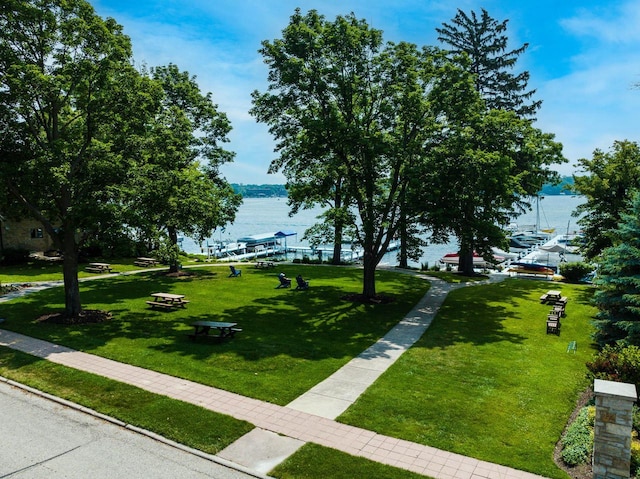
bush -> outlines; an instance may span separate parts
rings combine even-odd
[[[567,281],[572,282],[578,282],[588,274],[592,272],[594,268],[587,263],[581,262],[572,262],[568,263],[561,263],[559,268],[559,272]]]
[[[561,442],[563,447],[562,452],[562,458],[565,463],[570,466],[574,466],[587,463],[593,448],[593,428],[595,416],[595,406],[588,406],[581,409],[576,418],[568,428]]]
[[[598,379],[635,384],[636,388],[640,390],[640,347],[632,345],[628,346],[607,345],[596,355],[593,361],[587,363],[586,365],[593,379]]]
[[[640,442],[637,437],[637,434],[634,430],[634,434],[632,438],[631,447],[631,474],[635,477],[640,469]]]
[[[19,248],[7,248],[2,251],[1,261],[3,265],[8,266],[14,265],[27,264],[29,261],[30,252],[28,250]]]

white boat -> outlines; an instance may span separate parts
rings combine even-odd
[[[481,256],[474,252],[473,261],[474,267],[481,268],[491,267],[503,262],[507,260],[505,257],[494,254],[493,257],[494,261],[487,261]],[[447,253],[440,259],[440,263],[447,265],[453,265],[457,266],[459,263],[459,253]]]

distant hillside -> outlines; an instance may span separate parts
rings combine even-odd
[[[556,185],[552,185],[548,184],[544,185],[541,191],[541,195],[553,195],[570,194],[574,194],[572,190],[574,183],[572,176],[564,176],[560,184]]]
[[[252,185],[236,184],[232,183],[231,185],[235,192],[242,195],[242,197],[246,198],[269,197],[287,197],[287,191],[284,185],[267,184],[261,185]]]

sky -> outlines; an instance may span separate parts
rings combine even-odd
[[[225,148],[236,153],[234,162],[223,166],[221,172],[229,182],[245,184],[281,184],[285,182],[283,175],[267,173],[270,162],[275,158],[274,141],[265,125],[257,123],[250,114],[252,90],[266,91],[268,70],[258,50],[264,40],[272,41],[280,37],[297,7],[304,13],[314,8],[329,21],[352,12],[372,27],[383,31],[384,41],[406,41],[422,46],[441,46],[435,29],[453,18],[458,8],[467,13],[484,9],[497,21],[508,20],[509,49],[528,43],[529,47],[518,59],[514,73],[526,70],[530,73],[529,88],[537,90],[534,98],[543,101],[535,126],[545,132],[555,134],[569,163],[553,167],[562,175],[576,174],[576,160],[591,157],[595,149],[609,151],[616,140],[639,141],[638,116],[640,107],[640,41],[640,0],[535,0],[383,0],[89,0],[101,17],[113,17],[131,39],[136,64],[150,67],[173,64],[195,76],[202,92],[210,92],[219,109],[229,117],[233,128]]]

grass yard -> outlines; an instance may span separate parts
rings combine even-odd
[[[132,275],[123,275],[81,283],[81,297],[84,308],[110,310],[114,317],[108,322],[72,326],[38,323],[34,320],[42,314],[63,309],[63,287],[46,290],[0,305],[0,315],[7,319],[4,328],[94,354],[206,384],[281,405],[286,404],[312,387],[379,339],[408,312],[429,288],[429,283],[414,276],[379,270],[377,278],[378,292],[394,296],[396,301],[389,304],[357,304],[340,299],[345,293],[360,293],[362,271],[358,269],[323,266],[286,265],[277,270],[255,269],[250,263],[239,266],[243,276],[229,279],[227,266],[213,266],[189,269],[193,276],[181,278],[168,277],[153,271]],[[194,331],[191,323],[198,320],[236,321],[243,331],[224,343],[200,338],[195,343],[186,336]],[[184,294],[190,302],[186,308],[173,311],[151,310],[145,302],[156,291]],[[300,272],[311,284],[310,290],[278,289],[277,273],[281,270],[293,278]]]
[[[24,264],[12,266],[4,266],[0,267],[0,284],[15,283],[25,283],[43,281],[54,281],[63,279],[63,275],[62,262],[58,260],[31,260],[28,264]],[[136,271],[142,268],[133,264],[134,259],[128,259],[115,259],[101,260],[98,262],[106,262],[111,264],[114,273],[122,273]],[[80,263],[78,271],[78,275],[80,279],[96,276],[96,273],[86,271],[85,267],[89,263]]]
[[[130,424],[152,431],[174,441],[211,454],[217,453],[254,428],[252,424],[187,403],[149,392],[129,385],[46,361],[8,348],[0,347],[0,375],[48,393],[77,403]]]
[[[1,327],[78,349],[283,405],[302,394],[372,344],[402,318],[428,290],[428,283],[418,277],[379,270],[377,292],[395,296],[396,302],[385,305],[360,305],[341,300],[342,295],[360,292],[362,271],[358,269],[325,266],[279,265],[276,270],[257,270],[250,264],[242,264],[242,277],[228,278],[228,266],[205,266],[188,270],[195,274],[187,278],[170,278],[151,271],[80,283],[84,308],[112,310],[114,319],[106,323],[68,326],[34,322],[39,315],[62,308],[62,288],[53,288],[0,305]],[[498,284],[471,286],[452,291],[425,336],[390,368],[339,420],[374,431],[555,478],[568,477],[553,462],[553,449],[580,393],[587,385],[584,363],[594,354],[590,344],[591,287],[511,278]],[[216,453],[252,427],[245,423],[128,386],[0,348],[0,374],[74,401],[207,452]],[[270,473],[278,478],[364,477],[401,478],[418,476],[309,443]],[[244,331],[228,342],[188,340],[193,320],[237,321]],[[546,314],[550,307],[539,303],[540,295],[550,289],[559,289],[570,299],[559,337],[546,334]],[[191,301],[185,310],[154,311],[144,303],[156,291],[184,294]],[[19,281],[4,268],[0,270],[2,283],[60,279],[60,272],[30,270]],[[280,269],[291,278],[300,273],[312,283],[308,292],[276,288]],[[579,343],[576,354],[565,352],[571,339]],[[215,430],[201,431],[202,424],[220,424]],[[129,271],[126,263],[114,270]]]
[[[595,311],[588,303],[593,290],[588,286],[561,284],[520,279],[509,279],[501,283],[463,288],[451,293],[424,337],[403,356],[342,415],[340,421],[396,437],[551,477],[566,478],[566,474],[553,463],[553,450],[580,394],[587,387],[585,363],[594,353],[590,343],[590,320]],[[539,296],[549,289],[560,289],[569,299],[566,318],[561,319],[561,336],[546,335],[546,315],[550,307],[539,303]],[[565,352],[570,340],[577,340],[578,348],[576,354]]]
[[[270,471],[269,475],[281,479],[324,479],[328,478],[335,479],[370,478],[381,479],[425,479],[425,476],[394,467],[382,464],[317,445],[308,443],[303,446],[300,450]]]

